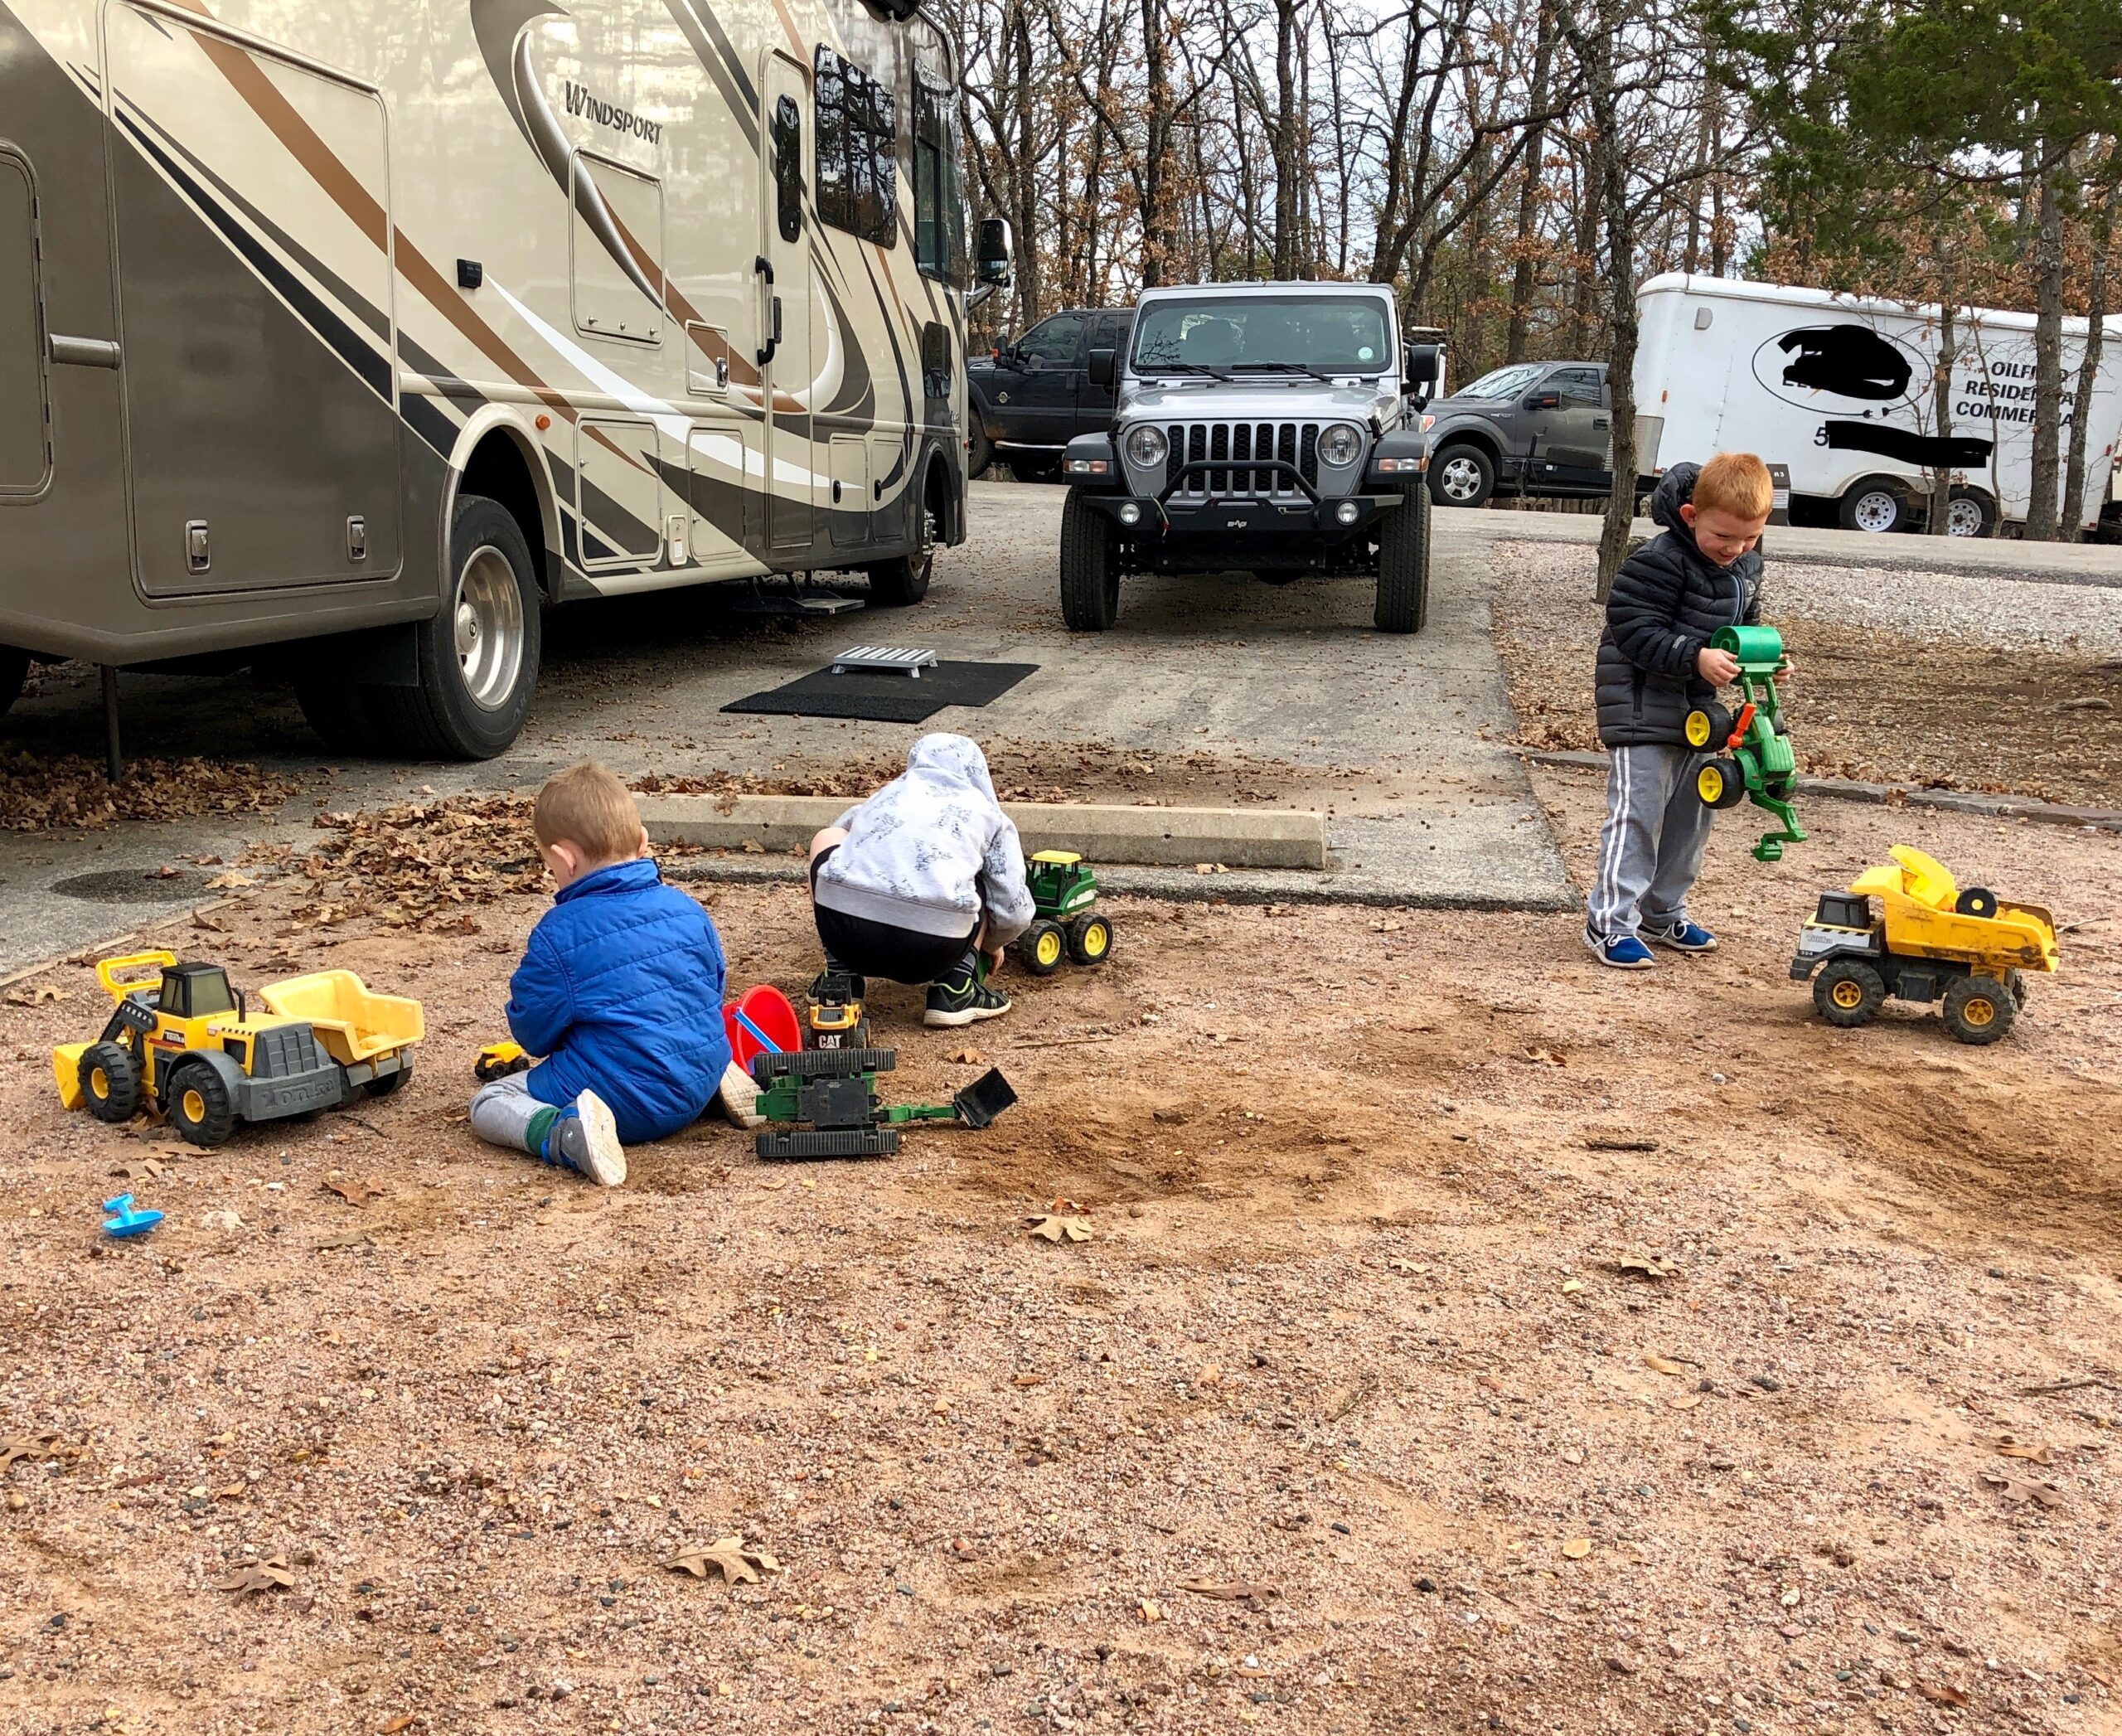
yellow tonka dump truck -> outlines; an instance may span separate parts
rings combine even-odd
[[[1835,1026],[1854,1027],[1870,1022],[1888,996],[1915,1001],[1942,1001],[1941,1016],[1950,1035],[1965,1044],[1988,1045],[2005,1035],[2027,997],[2022,972],[2057,970],[2058,950],[2053,920],[2046,909],[2003,902],[1986,887],[1959,888],[1949,870],[1911,846],[1894,846],[1892,863],[1868,869],[1843,893],[1824,893],[1813,918],[1805,925],[1790,972],[1793,981],[1812,980],[1814,1003],[1821,1016]]]
[[[418,1001],[371,995],[352,972],[330,972],[283,981],[262,991],[268,1011],[254,1015],[222,967],[155,952],[101,961],[97,979],[115,1003],[114,1012],[95,1043],[59,1045],[53,1055],[55,1079],[64,1108],[86,1108],[99,1121],[122,1124],[143,1107],[159,1111],[190,1143],[207,1147],[225,1142],[240,1123],[280,1119],[345,1105],[362,1091],[381,1096],[400,1087],[413,1069],[410,1046],[424,1036],[424,1017]]]

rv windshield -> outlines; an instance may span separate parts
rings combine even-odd
[[[1378,374],[1398,365],[1391,353],[1384,301],[1381,298],[1344,295],[1233,296],[1226,299],[1185,297],[1149,304],[1139,314],[1131,366],[1135,372],[1154,374],[1160,370],[1221,374],[1247,371]]]
[[[1509,399],[1530,386],[1546,369],[1547,363],[1510,365],[1492,371],[1454,395],[1464,398],[1497,400]]]

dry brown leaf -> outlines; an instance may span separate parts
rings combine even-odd
[[[254,878],[235,870],[231,870],[211,878],[206,883],[206,890],[227,890],[254,886],[259,883]]]
[[[367,1229],[346,1232],[321,1239],[309,1244],[314,1251],[325,1251],[347,1248],[366,1243],[371,1239],[371,1234]]]
[[[2065,1505],[2061,1492],[2053,1484],[2003,1474],[1984,1472],[1980,1481],[1997,1490],[2005,1501],[2014,1505],[2022,1504],[2030,1500],[2044,1507],[2057,1508]]]
[[[988,1065],[988,1057],[976,1049],[965,1048],[954,1052],[948,1057],[953,1063],[970,1065]]]
[[[1913,1681],[1914,1689],[1923,1699],[1935,1704],[1961,1708],[1969,1704],[1969,1698],[1965,1693],[1949,1685],[1926,1683],[1919,1679]]]
[[[1013,1378],[1012,1385],[1021,1388],[1032,1387],[1044,1384],[1048,1377],[1039,1374],[1019,1374]]]
[[[1560,1067],[1565,1064],[1562,1058],[1550,1050],[1536,1047],[1529,1047],[1524,1050],[1524,1059],[1534,1064]]]
[[[400,1714],[393,1717],[382,1726],[382,1736],[395,1736],[410,1727],[415,1720],[412,1714]]]
[[[237,1483],[213,1491],[213,1498],[217,1501],[230,1501],[245,1497],[249,1491],[245,1483]]]
[[[1579,1537],[1566,1540],[1562,1546],[1562,1554],[1570,1559],[1580,1559],[1588,1556],[1593,1548],[1592,1540],[1587,1537]]]
[[[288,1570],[285,1555],[277,1554],[245,1564],[227,1578],[213,1583],[215,1589],[245,1594],[261,1591],[293,1588],[295,1580]]]
[[[348,1203],[359,1206],[367,1199],[384,1197],[384,1190],[371,1180],[362,1180],[348,1181],[327,1180],[322,1185],[325,1190],[335,1193]]]
[[[57,1431],[44,1431],[35,1434],[0,1440],[0,1473],[7,1471],[17,1459],[27,1458],[33,1462],[54,1457],[59,1437]]]
[[[1092,1231],[1088,1220],[1081,1217],[1049,1214],[1025,1220],[1032,1235],[1058,1244],[1085,1242],[1091,1239]]]
[[[775,1556],[746,1548],[740,1537],[730,1535],[708,1544],[688,1545],[661,1565],[705,1579],[718,1571],[726,1583],[759,1583],[762,1572],[778,1571],[779,1564]]]
[[[1222,1601],[1263,1600],[1280,1595],[1279,1588],[1266,1583],[1239,1580],[1219,1581],[1196,1578],[1184,1582],[1180,1589],[1187,1593]]]
[[[1698,1392],[1679,1394],[1668,1401],[1669,1408],[1684,1410],[1694,1409],[1701,1403],[1703,1395]]]
[[[115,1166],[109,1171],[109,1175],[135,1181],[157,1178],[165,1173],[166,1165],[153,1158],[145,1158]]]
[[[1686,1372],[1685,1367],[1680,1363],[1655,1353],[1646,1353],[1642,1359],[1644,1365],[1655,1371],[1669,1375],[1681,1375]]]
[[[2052,1448],[2044,1443],[2035,1443],[2019,1441],[2008,1434],[1998,1437],[1995,1443],[1997,1452],[2003,1456],[2023,1459],[2045,1465],[2053,1463],[2055,1456]]]
[[[58,1002],[65,998],[63,992],[59,987],[48,984],[37,984],[11,990],[6,998],[9,1004],[19,1006],[31,1007]]]
[[[1624,1273],[1638,1273],[1651,1279],[1660,1279],[1672,1275],[1676,1268],[1657,1259],[1646,1257],[1630,1257],[1611,1262],[1613,1270]]]

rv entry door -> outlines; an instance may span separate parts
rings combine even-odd
[[[810,221],[814,125],[809,76],[805,68],[784,55],[769,51],[765,57],[762,82],[763,136],[760,162],[765,182],[761,203],[763,219],[758,284],[760,310],[759,361],[767,458],[768,550],[806,550],[811,541],[816,480],[812,435],[814,362]]]

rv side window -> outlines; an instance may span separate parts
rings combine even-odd
[[[800,237],[802,167],[801,115],[793,97],[782,95],[776,103],[772,127],[772,148],[773,151],[778,227],[782,240],[794,243]]]
[[[816,203],[821,221],[878,245],[890,247],[897,240],[896,107],[893,97],[865,70],[821,44],[815,55],[817,171]]]
[[[913,161],[917,264],[923,272],[955,286],[962,286],[962,264],[966,252],[962,228],[963,211],[960,198],[957,141],[949,92],[917,80]]]

